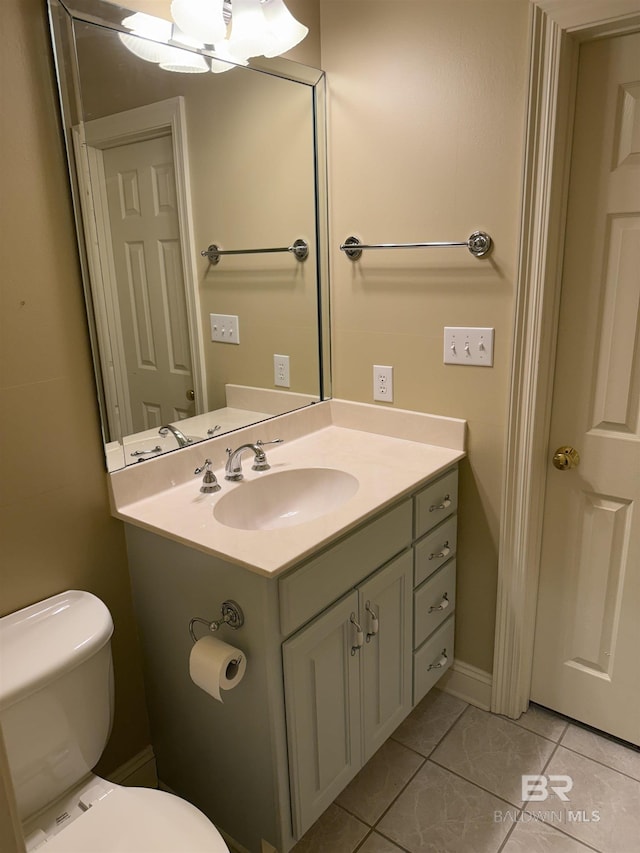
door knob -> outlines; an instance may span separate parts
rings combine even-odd
[[[560,470],[567,470],[577,467],[580,461],[580,457],[578,451],[574,448],[570,446],[562,446],[557,449],[552,460],[555,467]]]
[[[186,391],[186,399],[189,401],[194,401],[195,399],[195,394],[194,389],[190,389]]]

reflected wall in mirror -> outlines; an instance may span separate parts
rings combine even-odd
[[[128,10],[100,0],[49,0],[52,28],[104,434],[108,468],[113,470],[328,397],[329,393],[328,361],[328,285],[323,73],[287,60],[253,60],[250,67],[230,66],[227,73],[174,73],[142,59],[123,46],[120,35]],[[305,259],[288,250],[301,239],[309,246]],[[202,254],[213,244],[222,252],[217,260]]]

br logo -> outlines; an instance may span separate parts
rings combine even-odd
[[[549,795],[549,790],[553,791],[562,801],[569,801],[568,792],[573,788],[573,781],[571,777],[567,775],[560,774],[558,775],[522,775],[522,798],[524,801],[535,802],[545,801]]]

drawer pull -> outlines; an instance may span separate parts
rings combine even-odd
[[[427,613],[438,612],[443,611],[449,607],[450,602],[448,598],[448,594],[445,592],[442,597],[440,604],[436,606],[430,606]]]
[[[442,547],[442,550],[438,553],[431,553],[428,558],[429,560],[436,559],[440,559],[446,557],[451,553],[451,549],[447,540]]]
[[[427,671],[430,671],[434,669],[442,668],[447,665],[448,658],[446,648],[442,650],[440,658],[438,661],[433,663],[428,666]]]
[[[449,494],[446,494],[442,502],[443,503],[431,505],[429,508],[429,512],[431,512],[444,509],[450,507],[452,502]]]
[[[378,633],[379,629],[379,619],[368,600],[365,604],[365,609],[367,612],[368,624],[368,628],[366,636],[366,642],[369,643],[372,637]]]
[[[351,613],[350,618],[350,622],[354,629],[354,637],[352,641],[351,656],[354,656],[364,644],[364,635],[361,627],[357,621],[354,613]]]

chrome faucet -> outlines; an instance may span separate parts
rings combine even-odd
[[[251,450],[254,454],[254,463],[251,470],[260,471],[268,470],[270,466],[267,461],[266,455],[263,449],[263,445],[283,443],[281,438],[266,442],[258,441],[255,444],[251,443],[243,444],[234,451],[230,448],[226,449],[228,456],[225,468],[225,480],[238,481],[243,479],[241,463],[242,454],[247,450]]]
[[[162,426],[159,430],[159,434],[162,436],[166,436],[169,432],[173,434],[180,448],[190,445],[193,442],[185,436],[179,429],[169,424]]]

